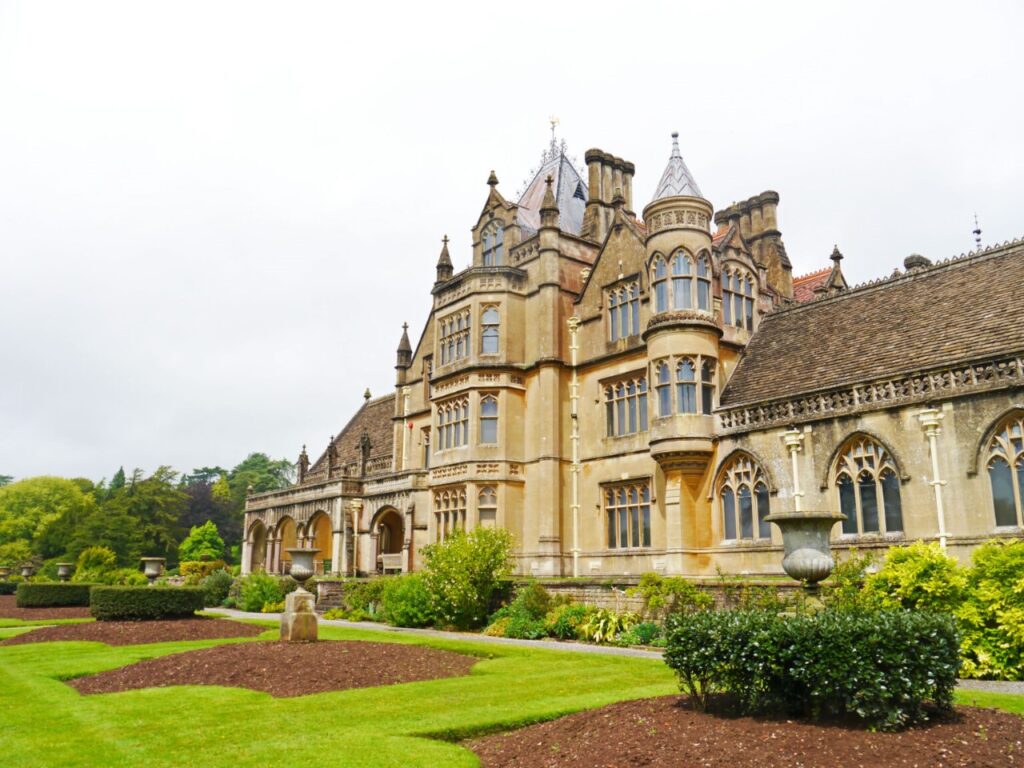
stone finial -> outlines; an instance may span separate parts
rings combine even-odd
[[[830,294],[845,290],[849,287],[841,270],[840,263],[844,257],[839,250],[837,245],[835,245],[830,258],[833,262],[832,270],[823,287],[825,291]]]
[[[916,270],[931,266],[931,261],[925,257],[919,254],[912,254],[904,259],[904,268],[909,271]]]
[[[545,179],[546,187],[540,210],[542,211],[549,210],[557,210],[557,203],[553,193],[554,177],[549,173]]]
[[[844,258],[839,250],[837,245],[834,245],[833,251],[829,258],[838,266],[839,262]]]
[[[370,400],[372,396],[370,391],[369,388],[366,388],[363,395],[364,399],[364,401],[368,401]]]
[[[490,173],[487,183],[489,186],[493,188],[497,186],[499,182],[497,178],[494,169]]]
[[[443,246],[436,266],[438,282],[446,280],[452,276],[453,272],[453,267],[448,248],[449,239],[446,234],[442,239]]]
[[[403,331],[397,351],[397,358],[396,367],[401,368],[406,368],[411,365],[412,357],[412,350],[410,340],[408,334],[408,323],[404,322],[402,326]]]

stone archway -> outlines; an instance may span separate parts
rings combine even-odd
[[[306,536],[307,546],[317,549],[318,551],[314,556],[314,565],[317,573],[329,573],[332,569],[332,528],[330,519],[325,512],[316,512],[306,526]]]
[[[260,570],[266,570],[267,566],[267,548],[268,538],[266,526],[261,521],[257,520],[250,528],[249,533],[249,572],[254,572]]]
[[[282,574],[286,574],[290,572],[291,562],[291,555],[285,550],[297,547],[297,531],[295,521],[289,516],[285,516],[279,522],[277,526],[278,554],[279,567],[278,572]]]
[[[403,571],[404,522],[402,515],[392,507],[382,509],[376,516],[371,529],[376,541],[375,566],[376,571],[381,573]]]

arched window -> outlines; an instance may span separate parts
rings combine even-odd
[[[609,290],[608,297],[609,319],[609,337],[611,341],[640,334],[639,307],[639,286],[638,281]]]
[[[665,361],[657,364],[655,369],[656,375],[656,386],[658,398],[658,412],[659,416],[664,417],[671,415],[672,411],[672,397],[669,366]]]
[[[835,482],[838,489],[840,512],[847,517],[842,523],[842,531],[846,536],[864,533],[888,533],[901,532],[903,528],[899,481],[893,459],[882,445],[869,437],[858,436],[848,442],[840,453],[835,466]]]
[[[647,381],[646,376],[608,385],[604,388],[606,412],[606,433],[608,437],[616,437],[635,433],[646,430],[648,426],[647,403]]]
[[[1024,527],[1024,414],[1016,413],[1007,419],[1000,425],[989,444],[987,465],[992,494],[996,527]]]
[[[483,266],[499,266],[503,264],[503,229],[499,222],[493,222],[485,228],[483,233],[482,246]]]
[[[497,496],[494,486],[485,486],[479,491],[477,506],[479,524],[481,528],[496,528]]]
[[[765,519],[770,513],[769,491],[762,469],[747,454],[739,454],[726,465],[721,474],[718,487],[723,523],[723,536],[724,540],[748,539],[770,539],[770,525]]]
[[[466,445],[468,441],[468,398],[465,397],[438,405],[437,418],[437,427],[436,450],[445,450]]]
[[[496,444],[498,441],[498,403],[496,397],[488,395],[481,399],[480,408],[480,443],[485,444]]]
[[[672,259],[673,308],[676,310],[693,308],[692,294],[692,281],[693,265],[688,255],[679,251]]]
[[[655,312],[665,312],[669,310],[669,306],[667,284],[667,272],[666,265],[662,257],[659,255],[655,257],[653,268],[653,276],[652,283],[654,287],[655,301]]]
[[[481,354],[498,354],[499,350],[499,337],[500,315],[496,307],[491,306],[486,308],[482,314]]]
[[[723,320],[725,324],[753,331],[753,293],[754,287],[753,280],[743,269],[723,269],[721,281],[722,287],[722,298]]]
[[[470,352],[470,332],[471,320],[469,309],[465,309],[440,321],[439,326],[439,345],[441,364],[448,364],[469,356]]]
[[[619,297],[617,292],[611,291],[608,299],[609,307],[609,320],[610,340],[615,341],[620,338],[619,323]]]
[[[436,492],[434,497],[435,531],[435,540],[441,542],[456,530],[465,530],[466,524],[466,492],[464,487],[455,487]]]
[[[701,412],[706,415],[711,415],[714,404],[714,361],[705,357],[702,362],[701,367]]]
[[[710,311],[710,300],[711,292],[710,287],[711,269],[708,259],[705,255],[701,255],[697,261],[697,309],[704,311]]]
[[[651,546],[650,493],[649,483],[632,483],[606,487],[604,496],[609,549],[647,547]]]
[[[677,364],[676,373],[678,413],[698,413],[697,399],[696,369],[692,360],[684,359]]]

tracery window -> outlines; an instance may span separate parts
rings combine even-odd
[[[440,320],[439,327],[439,347],[441,363],[443,365],[468,357],[470,353],[470,340],[471,320],[470,311],[467,309],[448,316]]]
[[[654,287],[656,312],[664,312],[670,309],[668,298],[667,275],[667,270],[665,262],[660,254],[655,257],[652,283]]]
[[[482,239],[482,254],[484,266],[499,266],[503,264],[503,229],[500,223],[496,221],[490,224],[484,229]]]
[[[697,413],[697,397],[696,370],[694,362],[688,358],[683,358],[676,366],[677,407],[679,413]]]
[[[499,351],[499,337],[500,315],[497,307],[490,306],[484,309],[481,319],[482,330],[481,335],[481,354],[497,354]]]
[[[640,303],[638,282],[633,282],[627,285],[610,290],[608,297],[610,341],[614,341],[640,334],[640,326],[639,307]]]
[[[701,412],[706,415],[711,415],[714,403],[714,361],[708,358],[703,358],[701,366]]]
[[[647,380],[645,375],[639,377],[608,384],[604,389],[605,399],[607,436],[616,437],[646,431],[648,427]]]
[[[738,268],[733,270],[725,269],[722,273],[722,287],[723,297],[722,302],[724,324],[753,331],[754,310],[753,289],[753,279],[744,271]]]
[[[1004,421],[997,430],[988,447],[988,459],[987,464],[992,494],[996,527],[1024,527],[1024,414],[1017,413]]]
[[[658,398],[658,415],[662,417],[671,415],[672,411],[672,393],[670,377],[671,376],[669,366],[667,362],[661,362],[656,365],[655,370],[656,387]]]
[[[697,308],[703,311],[710,311],[710,302],[711,288],[710,284],[711,270],[710,264],[706,255],[701,255],[697,261]]]
[[[485,486],[479,491],[477,507],[479,523],[482,528],[496,528],[497,501],[497,495],[494,487],[490,486]]]
[[[496,397],[492,395],[485,395],[480,402],[480,443],[485,444],[496,444],[498,441],[498,402]]]
[[[469,409],[468,396],[447,401],[438,405],[437,416],[437,429],[436,450],[446,450],[452,448],[468,445],[468,415]]]
[[[443,489],[435,493],[434,500],[435,526],[435,541],[442,542],[455,531],[466,529],[466,490],[464,486]]]
[[[604,498],[607,523],[607,540],[609,549],[651,547],[650,498],[650,487],[648,482],[644,481],[609,486],[604,489]]]
[[[692,296],[693,270],[693,265],[689,256],[682,252],[678,252],[672,259],[673,308],[677,310],[692,308],[693,304]]]
[[[847,516],[842,523],[842,534],[847,535],[901,532],[903,528],[899,479],[893,459],[882,445],[869,437],[859,436],[849,441],[840,453],[835,466],[835,482],[837,486],[841,513]]]
[[[770,513],[769,491],[762,468],[745,454],[739,454],[723,469],[719,486],[719,495],[723,520],[723,538],[727,540],[748,539],[771,539],[770,524],[765,519]]]

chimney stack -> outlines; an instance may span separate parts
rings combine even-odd
[[[635,170],[634,164],[595,148],[587,150],[585,157],[588,170],[588,200],[584,216],[582,236],[598,242],[603,241],[609,229],[614,213],[616,192],[621,196],[623,210],[628,214],[633,215],[632,181]]]

